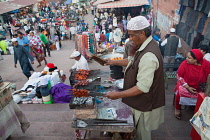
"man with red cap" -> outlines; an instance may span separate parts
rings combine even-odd
[[[53,63],[47,63],[46,67],[47,66],[49,68],[54,68],[55,67]]]

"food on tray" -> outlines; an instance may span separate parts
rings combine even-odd
[[[75,75],[75,80],[86,80],[90,72],[90,70],[80,70],[82,69],[78,70],[76,74]]]
[[[72,89],[73,93],[75,97],[88,97],[88,90],[82,89]]]
[[[124,58],[120,57],[115,57],[111,58],[111,60],[122,60]]]
[[[79,83],[74,84],[73,88],[76,88],[78,86],[86,86],[90,83],[89,82],[88,80],[81,80],[79,81],[77,82]]]

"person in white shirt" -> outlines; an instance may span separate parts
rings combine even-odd
[[[70,40],[71,38],[74,42],[75,41],[76,29],[77,28],[73,26],[71,27],[70,28]]]
[[[175,28],[171,28],[170,31],[170,37],[169,37],[162,42],[161,45],[161,46],[165,46],[164,55],[164,63],[168,64],[172,64],[175,63],[175,57],[178,52],[177,53],[177,48],[181,48],[182,46],[180,38],[176,35],[176,31]],[[173,70],[173,68],[169,68],[169,71],[172,72]],[[166,71],[167,71],[167,69],[163,69]]]
[[[100,40],[100,32],[99,34],[96,30],[95,37],[96,41],[99,42]]]
[[[75,63],[69,71],[75,70],[75,68],[77,72],[79,69],[88,70],[89,70],[88,64],[86,59],[83,57],[79,51],[75,51],[75,53],[74,51],[72,55],[76,61]]]
[[[110,28],[109,40],[109,42],[113,42],[113,33],[111,29]]]
[[[91,12],[93,16],[94,14],[94,8],[95,7],[91,6]]]
[[[114,17],[113,20],[113,25],[114,27],[118,25],[117,21],[117,17]]]
[[[115,47],[120,46],[122,38],[122,34],[123,36],[121,29],[117,27],[116,26],[113,34],[114,44]]]
[[[207,45],[199,45],[198,47],[199,51],[200,49],[201,51],[204,56],[203,58],[207,60],[208,61],[210,61],[210,59],[209,46]]]
[[[29,30],[29,27],[25,24],[23,28],[24,28],[24,32],[25,31]]]
[[[104,14],[106,21],[108,19],[108,15],[110,15],[106,12],[108,11],[105,11]]]
[[[110,23],[108,27],[109,29],[113,29],[113,27],[111,23]]]

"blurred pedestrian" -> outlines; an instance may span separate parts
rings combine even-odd
[[[18,40],[15,38],[12,39],[12,44],[14,47],[14,67],[17,68],[17,61],[19,61],[21,68],[24,74],[28,79],[31,75],[30,71],[34,71],[34,70],[31,65],[32,64],[34,64],[34,60],[32,56],[29,53],[23,46],[19,45],[18,44]]]

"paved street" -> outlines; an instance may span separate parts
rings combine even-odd
[[[12,136],[11,140],[75,140],[74,131],[71,127],[71,123],[73,115],[73,110],[70,110],[68,104],[53,104],[49,105],[39,104],[20,104],[20,106],[30,121],[31,125],[24,135],[19,128]],[[173,115],[174,111],[173,102],[173,89],[175,85],[176,80],[172,79],[174,80],[169,80],[169,87],[166,93],[165,122],[160,128],[152,133],[153,140],[190,140],[190,134],[191,126],[188,120],[192,117],[193,111],[191,110],[183,110],[182,120],[175,119]],[[69,70],[74,63],[74,60],[68,58],[74,49],[75,43],[72,41],[68,40],[63,42],[63,46],[60,51],[51,51],[51,57],[46,58],[49,63],[54,63],[55,65],[66,73],[67,77],[65,84],[69,84],[68,78],[69,74]],[[14,68],[13,55],[4,55],[4,60],[0,62],[0,74],[5,82],[6,81],[13,82],[17,84],[17,89],[22,88],[27,79],[23,74],[21,70],[19,64],[17,69]],[[103,67],[94,61],[89,64],[90,69],[108,69],[108,67]],[[90,15],[85,16],[85,22],[89,22],[89,27],[92,27],[92,22],[93,16],[89,14]],[[42,66],[36,69],[37,61],[33,66],[36,72],[42,71],[44,67],[45,67],[43,62]],[[95,133],[95,137],[98,137],[99,132]],[[105,139],[110,139],[109,137]]]

